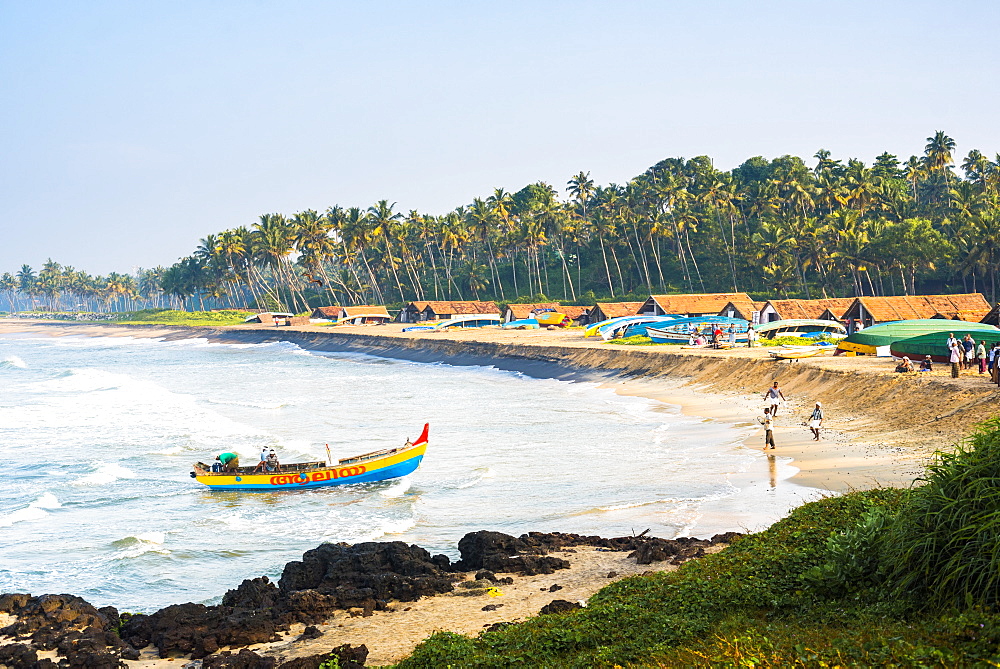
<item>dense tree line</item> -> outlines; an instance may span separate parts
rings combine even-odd
[[[644,296],[659,292],[745,291],[760,295],[806,297],[905,294],[922,292],[983,291],[996,301],[996,276],[1000,263],[1000,154],[992,161],[975,149],[955,165],[955,141],[940,131],[928,138],[922,154],[903,161],[885,152],[868,165],[853,158],[844,163],[820,149],[811,168],[800,157],[752,158],[730,171],[715,170],[710,157],[667,158],[625,184],[598,185],[583,171],[567,181],[565,195],[541,181],[510,194],[501,188],[441,216],[401,210],[385,199],[367,208],[332,206],[322,213],[310,209],[293,215],[265,214],[252,226],[231,228],[203,238],[195,251],[170,267],[144,271],[137,276],[85,280],[69,268],[2,275],[2,290],[58,303],[61,295],[108,305],[141,298],[148,305],[169,300],[192,307],[268,307],[301,311],[320,304],[400,303],[416,299],[496,299],[502,301],[537,295],[576,302]]]

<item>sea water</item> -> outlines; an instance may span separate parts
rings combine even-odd
[[[760,468],[765,455],[739,445],[747,430],[690,417],[656,401],[619,395],[596,384],[534,378],[493,368],[407,362],[365,355],[307,352],[290,343],[240,345],[121,337],[38,337],[0,336],[0,592],[69,593],[129,611],[150,611],[169,604],[190,601],[212,603],[244,579],[264,575],[277,579],[284,564],[323,542],[402,540],[457,558],[456,541],[468,532],[487,528],[516,535],[534,529],[618,536],[648,529],[655,536],[706,535],[775,520],[814,491],[794,486],[774,487],[775,461],[771,458],[771,484],[748,485],[741,473]],[[430,423],[430,445],[420,470],[400,480],[321,489],[268,492],[212,492],[188,476],[194,461],[211,462],[222,450],[239,453],[242,464],[255,464],[262,446],[273,447],[284,462],[325,460],[327,443],[334,459],[393,446],[417,437],[424,423]]]

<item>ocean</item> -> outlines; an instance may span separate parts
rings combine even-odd
[[[619,536],[648,529],[655,537],[700,536],[744,528],[748,511],[756,524],[771,522],[818,491],[791,485],[772,485],[795,471],[780,459],[770,459],[771,485],[751,474],[767,470],[763,453],[739,445],[747,429],[682,415],[677,408],[639,397],[622,396],[596,384],[531,377],[490,367],[416,363],[359,354],[307,352],[290,343],[220,344],[197,339],[174,341],[125,337],[48,337],[0,336],[0,445],[4,481],[0,493],[0,592],[68,593],[128,611],[143,612],[186,601],[214,603],[244,579],[265,575],[277,579],[284,564],[323,542],[404,541],[458,558],[456,543],[465,533],[486,528],[512,534],[536,530]],[[285,462],[325,459],[326,443],[336,459],[396,445],[417,437],[424,423],[430,423],[430,445],[420,470],[401,480],[324,489],[272,492],[211,492],[190,478],[191,463],[231,450],[253,465],[262,446],[274,447]]]

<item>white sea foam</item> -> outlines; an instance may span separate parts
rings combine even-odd
[[[494,478],[496,473],[489,467],[483,467],[475,470],[469,479],[455,485],[455,489],[464,489],[472,487],[480,483],[484,480]]]
[[[46,492],[25,507],[14,511],[5,517],[0,518],[0,527],[9,527],[20,522],[43,519],[49,515],[48,510],[59,509],[62,505],[52,493]]]
[[[384,497],[391,498],[401,497],[410,489],[411,483],[411,476],[407,476],[399,479],[386,488],[379,491],[379,494]]]
[[[147,553],[154,552],[168,555],[170,551],[162,547],[166,540],[165,532],[146,532],[131,535],[113,542],[112,546],[118,549],[113,559],[125,559],[134,558]]]
[[[3,358],[0,362],[0,367],[7,367],[25,369],[27,366],[23,359],[15,355],[11,355]]]
[[[207,403],[228,406],[239,406],[253,408],[266,409],[273,410],[280,409],[288,405],[283,402],[261,402],[234,400],[225,400],[209,398]]]
[[[400,520],[382,520],[379,527],[370,531],[367,535],[363,536],[363,540],[370,541],[375,541],[382,537],[389,535],[397,535],[402,534],[415,527],[416,521],[411,518]]]
[[[100,463],[94,471],[71,482],[75,485],[85,486],[106,485],[110,484],[122,479],[131,479],[136,477],[136,473],[116,463]]]
[[[31,506],[42,509],[56,509],[61,508],[62,504],[58,500],[52,493],[46,492],[41,495],[38,499],[31,503]]]

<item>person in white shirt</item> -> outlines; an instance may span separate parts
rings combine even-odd
[[[255,472],[263,468],[264,468],[269,452],[269,448],[265,446],[262,449],[260,455],[260,460],[258,464],[255,468]]]
[[[822,424],[823,418],[823,414],[820,401],[816,401],[814,410],[811,415],[809,423],[809,427],[814,436],[814,440],[820,440],[820,435],[819,431]]]
[[[765,432],[765,443],[762,450],[767,450],[768,448],[775,449],[775,445],[773,435],[773,421],[770,407],[765,407],[763,417],[758,417],[758,422],[763,425]]]

